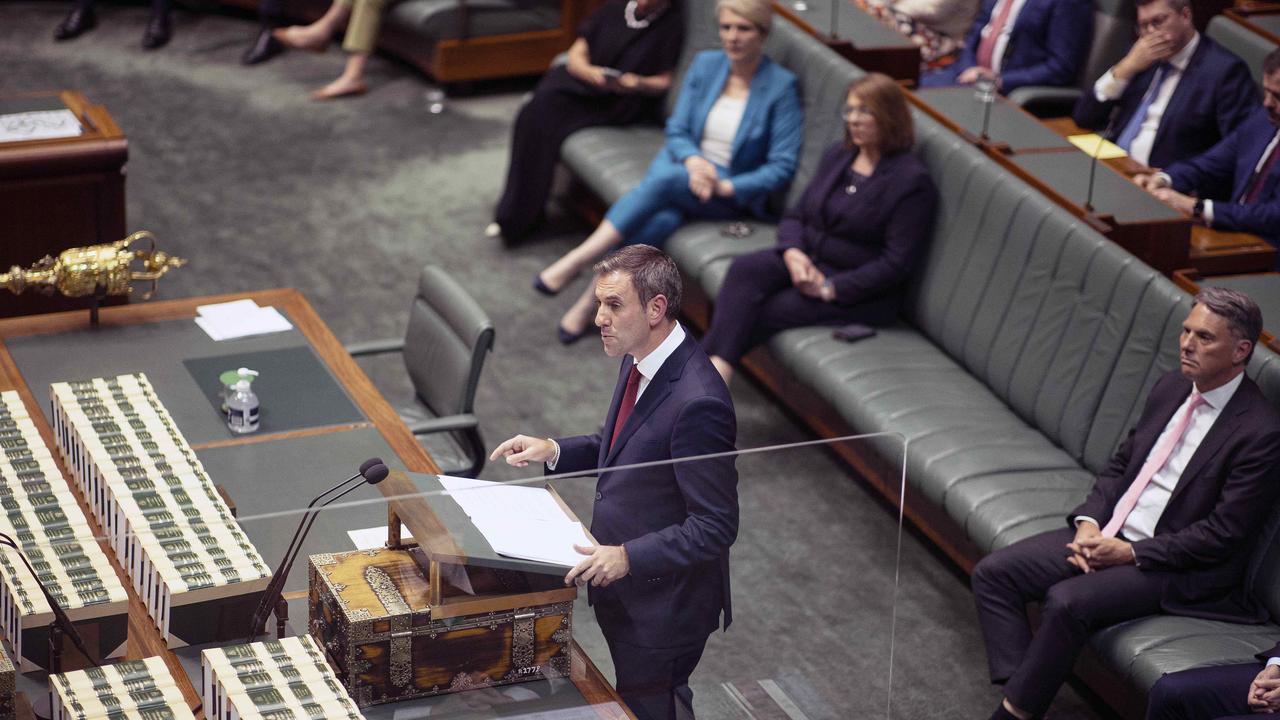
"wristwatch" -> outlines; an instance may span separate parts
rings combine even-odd
[[[824,279],[821,289],[821,297],[824,302],[832,302],[835,298],[835,291],[830,279]]]

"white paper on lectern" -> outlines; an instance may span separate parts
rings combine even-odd
[[[497,553],[504,556],[572,567],[586,557],[575,551],[573,545],[589,547],[592,543],[581,523],[571,519],[546,489],[440,475],[441,485],[468,516]]]

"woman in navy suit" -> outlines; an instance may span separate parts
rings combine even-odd
[[[578,274],[619,243],[660,245],[686,218],[727,219],[749,214],[767,218],[767,198],[788,183],[795,169],[803,135],[803,112],[795,76],[763,55],[763,45],[771,24],[772,8],[769,0],[718,0],[717,17],[722,50],[700,52],[689,66],[676,107],[666,125],[666,143],[651,165],[643,181],[613,205],[598,228],[585,241],[537,275],[533,287],[543,294],[555,295]],[[590,327],[595,310],[593,289],[589,287],[560,321],[559,338],[566,344],[576,340]]]
[[[805,325],[888,324],[895,321],[903,288],[930,235],[938,200],[937,191],[923,163],[910,151],[914,141],[912,120],[901,88],[889,77],[874,72],[851,84],[842,116],[846,122],[845,140],[829,149],[799,202],[786,213],[778,228],[778,246],[736,257],[715,301],[713,319],[701,343],[727,384],[734,366],[748,350],[784,329]]]

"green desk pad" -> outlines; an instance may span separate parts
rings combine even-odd
[[[200,387],[209,403],[209,412],[221,419],[222,387],[219,377],[224,371],[245,367],[260,372],[251,385],[260,402],[260,434],[331,425],[360,422],[365,419],[337,381],[309,346],[283,348],[182,360],[193,380]],[[228,429],[224,428],[227,437],[237,436]]]
[[[1071,143],[1034,118],[1007,102],[997,99],[992,103],[987,135],[991,140],[1008,144],[1013,151],[1036,149],[1070,149],[1075,147]],[[943,88],[925,88],[914,91],[917,97],[962,128],[977,137],[982,133],[984,106],[971,87],[947,87]]]
[[[279,438],[263,442],[210,448],[197,451],[197,456],[214,483],[223,486],[235,504],[240,525],[269,566],[276,568],[302,518],[302,510],[316,496],[356,473],[360,464],[369,457],[381,457],[391,469],[404,469],[392,449],[375,428],[358,428],[303,437]],[[307,589],[307,555],[355,550],[347,530],[383,526],[388,522],[386,504],[376,487],[367,486],[358,488],[320,512],[299,553],[285,585],[286,591]]]
[[[55,95],[43,95],[32,97],[15,97],[0,99],[0,115],[16,114],[29,112],[59,110],[68,109],[59,96]]]
[[[1096,170],[1093,197],[1094,212],[1100,215],[1113,215],[1118,222],[1129,223],[1152,221],[1171,221],[1185,218],[1182,214],[1161,202],[1118,173],[1100,163]],[[1091,157],[1082,152],[1025,154],[1012,156],[1013,162],[1072,201],[1083,206],[1088,195]]]
[[[1268,32],[1273,35],[1280,36],[1280,13],[1266,13],[1264,14],[1255,14],[1247,16],[1247,21],[1251,24]]]
[[[159,397],[189,443],[200,444],[227,439],[231,434],[216,407],[211,410],[209,399],[188,370],[184,361],[201,358],[224,358],[287,348],[309,349],[309,342],[296,328],[285,332],[220,342],[214,341],[190,319],[127,326],[90,328],[74,332],[27,336],[9,339],[6,344],[25,382],[36,396],[47,418],[50,414],[49,385],[56,382],[143,372],[154,386]],[[317,383],[335,386],[338,393],[345,392],[322,365],[321,371],[311,375]],[[332,424],[349,420],[352,416],[336,406]],[[283,403],[268,405],[269,412],[283,412]],[[333,388],[327,388],[323,394],[332,397]]]

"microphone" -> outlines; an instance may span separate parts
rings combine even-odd
[[[381,459],[374,457],[363,462],[356,474],[316,496],[307,506],[281,561],[260,600],[259,604],[252,617],[247,643],[251,643],[272,609],[280,599],[285,581],[303,541],[320,510],[364,484],[377,484],[387,477],[390,471]],[[350,484],[359,478],[361,482],[351,485],[336,495],[320,503],[323,498]],[[279,624],[283,626],[284,618],[278,618]]]
[[[50,628],[49,642],[50,646],[49,675],[61,673],[61,650],[60,635],[64,634],[71,638],[74,645],[95,668],[101,666],[88,651],[81,636],[61,606],[41,581],[20,547],[10,536],[0,533],[0,544],[12,548],[30,573],[50,607],[54,617],[54,621]]]
[[[1090,170],[1088,186],[1084,207],[1087,212],[1091,213],[1094,209],[1092,204],[1098,159],[1104,141],[1111,138],[1119,113],[1118,103],[1110,112],[1107,124],[1104,129],[1099,135],[1100,139],[1091,157]]]

